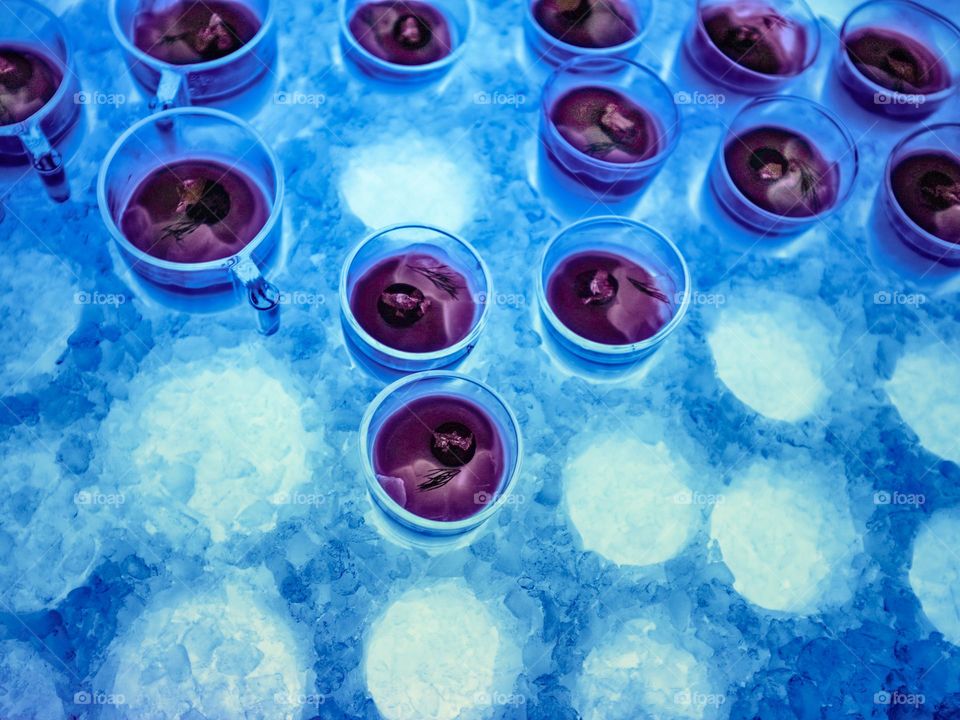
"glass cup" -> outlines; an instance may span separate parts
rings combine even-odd
[[[925,257],[947,265],[960,265],[960,244],[941,238],[923,227],[907,213],[894,192],[894,171],[902,161],[913,156],[924,155],[939,155],[951,158],[956,166],[960,166],[960,123],[945,123],[922,128],[902,140],[891,153],[884,172],[884,181],[879,191],[881,203],[896,235],[908,246]],[[960,214],[960,205],[954,204],[951,208],[942,208]]]
[[[914,120],[928,116],[940,108],[955,93],[960,76],[960,29],[945,17],[910,0],[871,0],[854,9],[845,19],[840,32],[840,45],[836,57],[836,71],[840,82],[854,100],[867,110],[893,119]],[[892,39],[906,42],[906,47],[896,44],[894,51],[905,53],[903,59],[908,60],[916,53],[928,54],[942,76],[938,88],[924,93],[917,88],[909,89],[905,86],[898,90],[883,85],[866,75],[852,61],[848,46],[866,31],[884,32]]]
[[[746,94],[770,93],[782,87],[810,67],[816,58],[821,43],[819,21],[805,0],[698,0],[695,15],[685,34],[683,42],[684,51],[695,68],[703,75],[716,83]],[[726,8],[738,11],[763,23],[766,18],[777,15],[788,24],[779,24],[780,30],[793,29],[794,36],[780,39],[796,42],[796,47],[790,47],[788,43],[776,43],[781,51],[790,55],[776,72],[763,72],[736,61],[721,49],[708,32],[705,20]],[[769,36],[770,29],[745,28],[740,31],[745,34],[751,32]],[[752,49],[758,46],[751,36],[745,47]],[[803,38],[801,46],[798,36]]]
[[[462,238],[435,227],[424,225],[396,225],[375,232],[365,238],[350,252],[343,265],[339,290],[341,317],[347,340],[371,360],[388,368],[408,373],[448,366],[462,359],[472,351],[487,323],[492,285],[488,268],[476,250]],[[465,291],[474,304],[474,313],[469,331],[463,338],[447,347],[427,352],[404,351],[391,347],[368,333],[355,315],[351,302],[357,284],[366,273],[383,261],[411,253],[422,253],[443,263],[461,275],[468,286],[460,291]],[[424,278],[424,285],[429,284],[429,280]]]
[[[134,42],[134,30],[137,17],[144,12],[158,12],[175,5],[182,0],[110,0],[109,17],[111,28],[125,55],[125,60],[136,82],[152,97],[150,107],[152,111],[162,111],[180,106],[206,104],[234,99],[259,84],[272,69],[277,57],[277,33],[273,0],[229,0],[241,4],[253,13],[262,24],[252,39],[234,52],[214,60],[189,64],[173,64],[154,57],[140,49]]]
[[[691,290],[691,278],[685,259],[674,243],[652,227],[628,218],[615,216],[603,216],[579,221],[562,230],[549,242],[542,256],[537,277],[537,295],[541,313],[546,321],[548,330],[563,350],[592,363],[606,366],[636,364],[656,351],[681,323],[689,307]],[[563,322],[549,303],[547,290],[551,277],[564,262],[575,255],[588,252],[607,253],[622,257],[640,266],[656,281],[659,295],[671,306],[672,316],[655,334],[644,340],[628,344],[607,344],[586,338],[574,331]]]
[[[23,49],[41,58],[60,74],[59,86],[47,102],[29,116],[19,121],[0,125],[0,166],[31,163],[42,181],[50,197],[58,202],[69,200],[70,192],[62,157],[56,146],[76,123],[80,115],[81,105],[78,101],[79,83],[74,67],[72,48],[62,21],[49,10],[33,0],[5,0],[0,6],[0,45]]]
[[[624,10],[630,14],[636,27],[633,35],[630,39],[605,47],[588,47],[575,44],[558,37],[546,30],[536,17],[536,5],[541,0],[528,0],[525,7],[524,28],[527,42],[536,62],[543,60],[552,65],[560,65],[576,57],[584,56],[593,58],[612,57],[631,58],[637,54],[652,16],[652,0],[602,0],[609,7],[616,10],[621,4]]]
[[[662,168],[678,142],[680,130],[680,115],[670,89],[652,70],[635,62],[618,58],[578,57],[562,65],[550,76],[543,89],[541,105],[540,137],[548,157],[555,168],[570,177],[592,194],[615,199],[624,198],[641,192]],[[558,102],[573,91],[584,88],[596,88],[617,93],[646,112],[658,130],[658,148],[652,156],[636,162],[613,162],[584,152],[562,135],[552,117]]]
[[[263,277],[261,270],[272,258],[280,242],[284,179],[277,156],[249,124],[222,111],[187,107],[158,113],[138,122],[121,135],[108,153],[99,173],[97,195],[102,218],[125,259],[134,271],[155,285],[190,295],[235,287],[238,283],[245,287],[250,304],[256,310],[261,333],[271,335],[279,328],[280,296],[279,290]],[[134,192],[154,170],[184,160],[216,162],[240,173],[260,189],[268,205],[269,216],[259,233],[235,254],[218,260],[193,263],[175,262],[155,257],[136,247],[121,230],[121,220]]]
[[[339,22],[341,47],[346,58],[367,75],[377,80],[392,83],[423,83],[435,81],[446,74],[462,55],[473,28],[475,12],[472,0],[419,0],[426,4],[431,5],[443,15],[450,29],[452,46],[449,53],[436,61],[417,65],[409,65],[387,61],[371,52],[360,43],[350,28],[350,21],[360,7],[382,0],[339,0]]]
[[[857,175],[859,163],[857,146],[849,131],[838,117],[821,105],[804,98],[789,96],[770,96],[755,99],[746,105],[734,119],[718,148],[710,169],[710,186],[721,207],[742,226],[755,233],[773,236],[789,236],[801,233],[839,208],[850,195]],[[739,142],[752,131],[765,128],[792,133],[803,139],[819,153],[829,171],[833,190],[833,201],[813,214],[779,214],[761,206],[749,199],[733,180],[725,157],[727,148],[734,142]],[[819,179],[823,181],[826,171]]]
[[[519,475],[523,454],[522,436],[516,416],[501,396],[487,385],[458,373],[443,371],[431,371],[408,376],[386,387],[374,400],[365,413],[360,428],[360,446],[361,460],[368,489],[376,509],[387,522],[388,531],[404,541],[419,545],[427,545],[467,533],[478,528],[496,514],[509,500]],[[494,493],[478,492],[473,499],[478,508],[477,512],[461,519],[448,521],[426,519],[403,507],[387,492],[377,474],[375,455],[376,438],[387,421],[414,401],[432,397],[463,399],[481,409],[497,432],[502,452],[503,468],[499,484]]]

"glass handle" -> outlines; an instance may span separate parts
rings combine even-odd
[[[185,77],[179,73],[166,69],[162,71],[155,97],[150,101],[150,108],[152,112],[159,112],[190,104],[186,86]]]
[[[249,303],[256,310],[260,333],[267,336],[275,334],[280,327],[280,292],[277,287],[264,278],[256,264],[248,256],[238,260],[231,268],[234,275],[247,289]]]
[[[31,158],[33,165],[51,198],[57,202],[64,202],[70,199],[70,190],[61,154],[52,146],[38,124],[34,123],[27,126],[19,133],[19,137]]]

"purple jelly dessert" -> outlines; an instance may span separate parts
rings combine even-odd
[[[380,484],[397,505],[418,516],[429,520],[451,522],[462,520],[478,513],[494,499],[503,482],[506,469],[505,452],[497,425],[481,407],[462,397],[439,394],[416,398],[387,419],[374,439],[373,466]]]
[[[659,124],[652,115],[621,93],[610,88],[595,86],[575,88],[559,98],[551,109],[550,118],[561,135],[577,149],[587,155],[608,162],[625,164],[641,162],[655,156],[660,148],[660,138],[662,134]]]
[[[925,151],[906,156],[896,164],[891,173],[891,183],[894,196],[902,209],[915,223],[928,232],[945,241],[960,245],[960,158],[948,153]]]
[[[478,318],[479,310],[464,275],[434,257],[421,253],[410,253],[383,259],[364,273],[357,281],[350,298],[350,309],[357,321],[369,335],[392,349],[416,353],[434,352],[453,346],[467,336]]]
[[[789,217],[809,217],[825,211],[832,207],[838,196],[839,179],[836,167],[828,162],[812,142],[798,133],[778,127],[757,127],[729,140],[724,150],[724,160],[731,179],[745,197],[759,207],[773,214]]]
[[[216,60],[234,53],[253,39],[263,24],[248,6],[242,3],[229,0],[180,0],[155,11],[145,10],[138,13],[134,21],[133,42],[143,52],[159,60],[176,65],[196,64]]]
[[[140,250],[159,259],[180,263],[199,263],[223,259],[235,255],[254,239],[267,222],[270,212],[266,195],[260,187],[241,171],[217,161],[196,159],[179,161],[154,170],[136,187],[121,217],[120,228],[127,240]]]
[[[0,125],[8,125],[24,121],[45,105],[56,93],[62,80],[62,73],[54,63],[32,49],[14,45],[0,44]]]
[[[629,42],[638,34],[638,22],[628,4],[619,0],[536,0],[533,4],[533,14],[538,24],[548,33],[560,41],[583,48],[609,48]]]
[[[562,261],[549,277],[546,290],[547,301],[554,314],[572,332],[591,341],[608,345],[626,345],[640,342],[656,335],[673,317],[675,309],[665,289],[658,284],[657,278],[637,263],[621,255],[603,251],[588,251],[571,255]]]
[[[707,34],[718,49],[728,58],[743,67],[763,75],[794,75],[802,71],[806,65],[807,33],[803,26],[791,19],[783,16],[766,3],[747,1],[711,6],[702,10],[701,19]]]
[[[933,94],[949,88],[951,80],[949,70],[945,62],[923,44],[897,31],[878,28],[864,28],[853,33],[845,39],[844,47],[853,65],[868,79],[889,90],[903,94]]]
[[[429,3],[416,0],[396,1],[385,0],[380,2],[371,2],[360,5],[350,19],[349,24],[350,31],[361,46],[374,56],[391,63],[411,66],[428,64],[441,60],[453,51],[453,40],[450,23],[440,10]]]

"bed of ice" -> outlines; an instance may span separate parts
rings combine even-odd
[[[3,200],[0,326],[0,716],[3,720],[317,718],[570,720],[960,718],[960,307],[950,275],[906,276],[874,247],[872,203],[885,156],[903,128],[851,108],[828,78],[835,28],[853,2],[814,2],[825,19],[822,59],[794,91],[822,98],[842,113],[859,141],[861,174],[854,195],[840,213],[788,246],[757,245],[717,216],[701,192],[711,153],[742,97],[699,102],[718,90],[686,69],[675,51],[693,3],[660,0],[642,57],[685,97],[683,138],[665,169],[631,213],[671,235],[689,260],[695,286],[691,314],[641,374],[604,383],[574,374],[544,340],[531,275],[543,245],[574,212],[544,181],[535,135],[541,74],[523,53],[520,0],[479,1],[477,30],[460,65],[440,85],[410,93],[383,93],[345,66],[339,54],[334,2],[278,0],[282,47],[274,98],[252,119],[283,159],[287,181],[284,258],[271,277],[287,294],[280,334],[264,340],[242,303],[215,313],[184,313],[147,294],[117,257],[99,217],[93,188],[98,164],[118,134],[146,112],[105,22],[106,0],[50,1],[75,31],[83,89],[106,101],[85,105],[87,135],[69,165],[74,199],[55,208],[28,174]],[[432,555],[393,543],[374,524],[358,458],[357,431],[363,411],[383,384],[356,364],[344,345],[337,310],[337,278],[345,252],[370,228],[402,221],[433,222],[461,232],[485,254],[498,290],[491,324],[463,370],[501,390],[519,416],[527,444],[523,470],[513,501],[466,547]]]

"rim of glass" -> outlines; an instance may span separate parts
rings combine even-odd
[[[603,215],[580,220],[560,230],[547,244],[542,253],[537,272],[537,295],[541,310],[553,328],[569,341],[589,352],[610,356],[627,356],[656,346],[672,333],[682,321],[688,310],[691,298],[691,275],[685,258],[675,243],[660,231],[645,223],[625,217],[613,215]],[[544,280],[547,258],[554,246],[567,235],[588,226],[613,223],[629,227],[652,236],[666,247],[678,262],[682,271],[682,287],[678,291],[683,293],[683,298],[672,318],[652,336],[635,343],[616,345],[605,344],[587,339],[569,329],[555,313],[546,298],[546,285]]]
[[[630,59],[618,57],[579,56],[562,63],[550,75],[543,87],[541,95],[541,112],[552,134],[557,137],[564,147],[592,165],[605,169],[629,171],[655,166],[672,153],[679,141],[682,121],[674,96],[667,84],[649,67]],[[667,142],[656,154],[644,160],[632,163],[615,163],[592,157],[578,149],[563,136],[555,126],[550,118],[550,109],[547,105],[550,94],[563,73],[575,66],[589,62],[618,63],[631,66],[652,80],[670,99],[673,112],[672,124],[664,126],[664,133],[667,137]],[[585,82],[589,82],[590,76],[584,73]]]
[[[369,490],[374,496],[374,501],[394,514],[400,522],[411,527],[439,534],[454,534],[478,527],[488,520],[505,504],[514,487],[522,466],[524,447],[518,419],[509,405],[497,391],[485,383],[458,372],[439,370],[431,370],[410,375],[394,382],[382,390],[369,405],[361,421],[359,446],[365,478]],[[440,521],[427,519],[413,513],[398,505],[389,495],[379,482],[372,461],[372,446],[368,439],[372,422],[375,415],[389,398],[404,387],[418,383],[445,379],[466,382],[476,387],[505,413],[510,423],[505,432],[512,432],[516,443],[516,458],[512,468],[505,469],[503,481],[496,498],[479,512],[461,520],[453,521]]]
[[[411,223],[400,223],[376,230],[368,234],[355,245],[347,256],[342,266],[340,276],[339,297],[341,313],[354,333],[366,344],[374,350],[397,359],[415,362],[426,362],[440,359],[456,354],[475,343],[487,323],[490,307],[489,299],[493,293],[491,275],[485,262],[473,245],[458,235],[429,224]],[[487,301],[482,304],[480,315],[467,335],[455,344],[438,350],[422,353],[397,350],[381,342],[368,333],[357,320],[350,306],[350,298],[348,294],[348,279],[357,255],[370,243],[397,230],[425,230],[442,235],[459,244],[477,261],[486,287],[482,291],[485,295]],[[417,244],[430,245],[435,244],[427,240]]]
[[[881,85],[865,75],[851,60],[844,48],[845,39],[848,33],[848,26],[859,12],[874,6],[881,6],[885,5],[906,7],[912,11],[918,12],[943,25],[955,36],[956,44],[960,45],[960,28],[948,18],[933,10],[925,7],[911,0],[867,0],[850,11],[841,25],[838,40],[840,46],[838,55],[843,63],[852,69],[856,74],[870,89],[879,94],[893,96],[918,96],[934,101],[947,98],[956,91],[956,80],[955,75],[951,75],[949,85],[942,90],[932,93],[899,93]]]
[[[360,44],[349,27],[349,19],[347,15],[347,5],[350,0],[338,0],[338,16],[341,36],[345,38],[353,50],[361,55],[367,63],[383,70],[411,76],[425,75],[448,67],[455,63],[463,54],[472,33],[475,21],[475,9],[473,0],[463,0],[467,10],[467,17],[463,35],[447,55],[435,61],[419,65],[407,65],[390,62],[378,57],[370,52]],[[359,0],[357,7],[368,4],[374,0]],[[449,13],[444,12],[449,22]]]
[[[816,111],[828,120],[841,134],[847,144],[853,160],[853,171],[844,194],[839,194],[832,205],[818,213],[799,217],[780,215],[764,209],[745,196],[730,175],[723,152],[727,144],[734,136],[733,131],[728,129],[721,142],[719,163],[724,179],[738,199],[747,204],[762,217],[775,223],[791,225],[803,225],[828,216],[842,206],[849,197],[854,187],[859,170],[859,149],[849,130],[839,117],[823,105],[804,97],[788,95],[775,95],[756,98],[745,105],[730,124],[734,124],[747,112],[762,105],[774,102],[783,102],[804,104]]]
[[[126,33],[120,25],[118,14],[120,4],[124,0],[111,0],[108,13],[110,26],[116,38],[123,48],[141,62],[155,68],[183,74],[202,71],[213,70],[231,63],[252,52],[272,29],[275,22],[275,0],[267,0],[267,13],[263,19],[260,27],[251,40],[241,47],[228,55],[214,60],[188,64],[174,64],[158,59],[139,49],[129,38]]]
[[[806,15],[807,22],[815,28],[813,49],[809,59],[805,59],[803,66],[795,73],[789,74],[761,73],[744,66],[723,53],[713,40],[707,31],[703,21],[702,9],[707,0],[697,0],[695,20],[698,29],[707,39],[712,47],[733,63],[737,65],[738,69],[753,79],[762,80],[776,80],[787,81],[797,77],[811,67],[815,62],[821,49],[822,41],[819,19],[806,0],[794,0],[802,9]]]
[[[651,24],[651,20],[655,11],[654,3],[649,0],[628,0],[633,7],[646,12],[645,22],[633,38],[622,43],[601,48],[590,48],[571,44],[547,32],[537,20],[533,12],[533,6],[536,0],[528,0],[525,4],[525,17],[531,28],[549,45],[575,55],[587,57],[600,58],[621,53],[632,50],[643,41]],[[549,53],[545,53],[539,59],[547,57]]]
[[[120,135],[106,155],[98,175],[97,186],[97,198],[101,216],[110,233],[126,252],[133,256],[140,262],[167,270],[194,272],[231,267],[234,259],[250,256],[273,231],[281,216],[284,191],[284,178],[279,159],[271,147],[250,124],[233,115],[216,109],[185,106],[150,115],[137,122]],[[157,258],[137,248],[127,239],[111,214],[107,199],[107,176],[115,158],[135,133],[144,127],[167,119],[192,115],[212,118],[237,126],[248,133],[259,145],[269,158],[275,179],[275,189],[272,206],[267,221],[254,238],[236,253],[221,259],[197,263],[180,263]]]
[[[891,152],[887,160],[884,172],[884,189],[897,213],[909,226],[911,230],[942,249],[954,253],[960,251],[960,244],[950,242],[931,233],[920,226],[906,213],[894,193],[892,183],[892,176],[894,160],[901,152],[907,144],[920,137],[927,135],[936,136],[936,131],[945,128],[949,128],[960,132],[960,122],[944,122],[920,128],[900,140]],[[960,154],[953,154],[960,159]]]
[[[9,136],[12,128],[12,134],[18,134],[18,129],[26,128],[32,123],[38,122],[51,113],[56,106],[60,103],[70,87],[71,83],[67,76],[72,75],[79,84],[79,78],[73,68],[73,42],[62,19],[48,8],[34,0],[6,0],[11,4],[19,3],[39,12],[47,17],[55,28],[64,47],[64,57],[62,61],[57,57],[53,58],[58,64],[62,62],[63,75],[56,91],[47,102],[27,118],[19,122],[4,126],[0,126],[0,135]],[[43,43],[39,43],[49,54],[50,50]],[[6,8],[13,12],[13,8],[7,4]],[[4,133],[5,128],[8,132]]]

